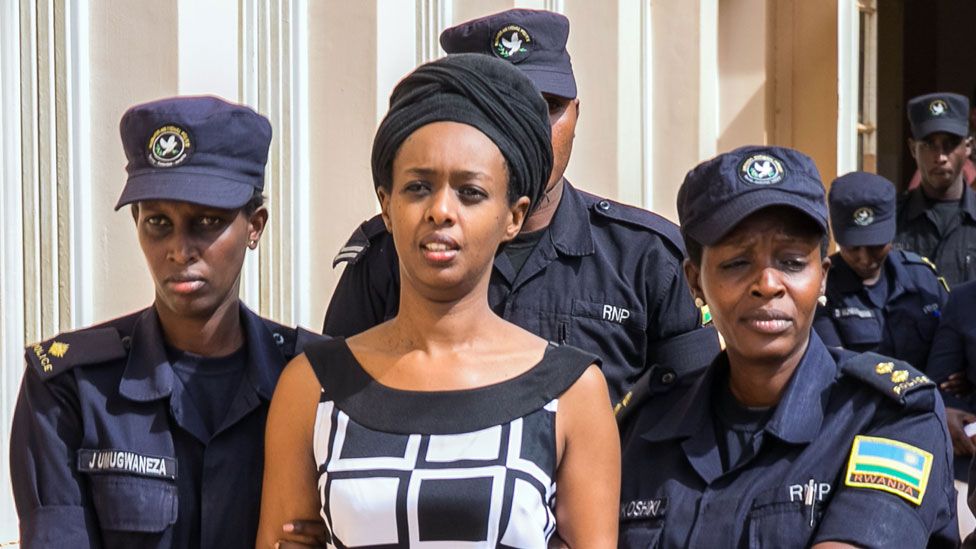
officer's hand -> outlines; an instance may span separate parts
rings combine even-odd
[[[326,547],[328,538],[325,524],[321,521],[305,520],[296,520],[286,523],[283,527],[283,531],[293,537],[301,539],[301,541],[279,540],[276,546],[280,549],[298,549],[310,547]]]
[[[964,428],[965,424],[976,422],[976,416],[965,411],[956,408],[946,407],[947,426],[952,439],[953,449],[955,455],[960,456],[973,455],[976,450],[976,446],[971,438],[965,435]]]
[[[940,389],[957,397],[964,397],[969,395],[974,389],[971,383],[964,372],[956,372],[947,377],[940,385]]]

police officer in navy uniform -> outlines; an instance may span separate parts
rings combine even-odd
[[[948,289],[930,261],[912,252],[894,249],[896,192],[893,184],[881,176],[863,172],[852,172],[832,182],[828,198],[831,226],[840,250],[831,256],[832,269],[827,281],[826,305],[818,308],[814,327],[826,345],[840,347],[859,352],[872,351],[903,360],[924,372],[931,344],[943,306],[948,298]]]
[[[441,44],[448,53],[481,53],[509,60],[530,77],[549,104],[555,162],[543,201],[524,223],[521,234],[497,255],[490,282],[489,303],[498,315],[550,341],[574,345],[601,356],[613,403],[622,400],[638,379],[641,395],[665,390],[708,363],[718,350],[717,336],[711,327],[702,327],[702,314],[694,304],[680,270],[683,249],[677,227],[660,216],[578,190],[565,179],[564,172],[570,156],[579,106],[576,84],[566,44],[570,25],[564,15],[543,11],[514,9],[457,25],[442,32]],[[378,215],[362,224],[336,256],[334,264],[347,263],[325,316],[324,333],[334,336],[351,336],[393,317],[399,306],[399,275],[393,241]]]
[[[951,286],[970,280],[976,280],[976,192],[966,185],[962,167],[973,149],[968,127],[969,103],[965,96],[949,93],[935,93],[912,98],[908,104],[908,114],[913,138],[909,139],[909,147],[921,174],[921,185],[901,196],[898,204],[895,246],[931,259]]]
[[[268,216],[261,193],[272,128],[267,119],[248,108],[211,97],[180,97],[134,106],[123,115],[120,131],[128,162],[128,180],[115,209],[131,204],[137,234],[155,284],[155,304],[143,310],[99,325],[59,335],[26,348],[27,366],[15,412],[11,443],[11,474],[24,547],[253,547],[258,519],[262,477],[264,424],[278,374],[311,335],[257,316],[238,300],[240,275],[246,251],[256,248]]]
[[[942,402],[933,383],[911,365],[882,355],[827,348],[811,327],[830,263],[827,255],[828,215],[822,182],[812,160],[798,151],[776,147],[742,147],[703,163],[687,174],[678,196],[678,211],[689,257],[684,269],[694,295],[709,305],[714,323],[727,345],[703,376],[642,406],[623,434],[620,547],[827,547],[916,547],[954,547],[958,542],[950,452]]]

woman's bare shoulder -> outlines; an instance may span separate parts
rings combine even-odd
[[[287,407],[306,407],[309,401],[317,402],[321,391],[321,387],[318,380],[306,355],[302,353],[288,362],[279,379],[274,394],[274,399]]]

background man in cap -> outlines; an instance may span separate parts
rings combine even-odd
[[[908,104],[908,115],[913,135],[908,144],[921,174],[921,185],[901,197],[897,212],[897,231],[895,246],[931,259],[950,285],[976,279],[976,193],[965,184],[962,166],[971,153],[972,141],[968,136],[969,103],[965,96],[948,93],[935,93],[912,98]]]
[[[863,172],[853,172],[834,180],[828,198],[833,235],[840,248],[831,258],[832,269],[826,285],[826,305],[818,308],[814,327],[826,345],[861,352],[872,351],[903,360],[924,371],[941,310],[948,298],[948,289],[939,278],[932,263],[912,252],[891,249],[896,227],[895,220],[896,192],[893,184],[881,176]]]
[[[570,25],[564,16],[551,12],[515,9],[473,20],[443,31],[441,44],[448,53],[481,53],[509,60],[532,79],[549,104],[555,162],[544,199],[523,225],[522,233],[496,256],[488,299],[498,315],[549,340],[577,346],[601,356],[613,403],[619,402],[640,377],[642,392],[664,390],[696,368],[706,365],[719,349],[713,328],[702,328],[702,315],[693,303],[681,270],[683,250],[677,226],[657,215],[582,192],[563,178],[571,153],[579,106],[576,84],[566,44]],[[380,323],[396,314],[399,297],[399,274],[392,239],[378,216],[361,225],[336,257],[335,264],[348,262],[326,313],[324,333],[347,337]]]

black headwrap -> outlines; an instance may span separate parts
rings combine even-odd
[[[553,163],[547,103],[529,79],[510,63],[482,54],[455,54],[424,64],[400,81],[391,95],[389,111],[377,130],[372,149],[372,170],[375,187],[390,188],[392,181],[392,164],[398,150],[407,137],[422,126],[439,121],[451,121],[466,124],[479,130],[495,143],[505,158],[509,172],[509,197],[529,196],[532,210],[544,194]]]

